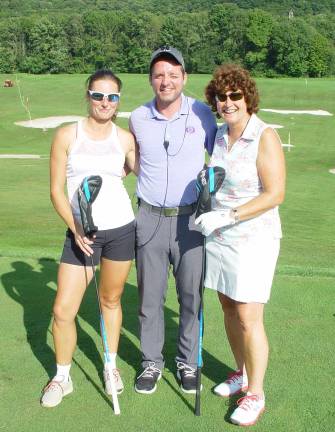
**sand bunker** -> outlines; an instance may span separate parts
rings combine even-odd
[[[268,126],[273,128],[276,129],[283,128],[284,126],[277,124],[268,124]],[[223,122],[218,122],[217,125],[219,126],[223,125]]]
[[[40,155],[26,154],[0,154],[0,158],[3,159],[40,159],[41,157]]]
[[[273,124],[269,124],[267,125],[275,129],[279,129],[285,127],[283,125]]]
[[[55,128],[59,126],[64,123],[76,122],[86,117],[82,116],[52,116],[52,117],[32,119],[33,120],[15,122],[15,124],[20,126],[32,128],[37,128],[45,130],[51,128]],[[129,118],[131,113],[129,112],[119,112],[117,117],[124,118]]]
[[[335,174],[335,168],[332,169],[331,170],[330,168],[329,173],[334,174]]]
[[[270,112],[282,114],[306,114],[322,116],[332,116],[334,115],[328,112],[329,111],[319,110],[286,110],[266,109],[261,109],[261,111],[268,112]]]
[[[118,112],[117,115],[118,118],[128,118],[126,119],[130,118],[131,112]]]
[[[41,129],[46,130],[50,128],[55,128],[59,126],[64,123],[75,122],[79,120],[85,118],[82,116],[51,116],[53,117],[39,118],[26,121],[19,121],[14,123],[20,126],[33,128],[37,128]],[[271,112],[281,114],[306,114],[324,116],[330,116],[334,115],[327,111],[321,110],[316,110],[312,111],[308,110],[287,110],[265,109],[260,110],[266,112]],[[119,118],[129,118],[131,113],[129,112],[120,112],[117,114]],[[283,128],[283,125],[271,124],[268,125],[276,129],[279,128]],[[218,123],[219,126],[223,123]]]
[[[34,119],[32,120],[15,122],[15,124],[20,126],[32,128],[46,129],[51,128],[55,128],[64,123],[73,122],[75,122],[85,117],[81,116],[52,116],[54,117],[40,118]]]

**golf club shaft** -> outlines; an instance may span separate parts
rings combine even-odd
[[[202,270],[200,286],[200,295],[199,318],[199,328],[198,351],[197,373],[196,378],[196,388],[195,411],[195,415],[200,417],[200,405],[201,383],[202,359],[203,330],[204,326],[203,304],[204,286],[204,281],[206,258],[205,251],[206,253],[206,237],[204,237],[203,244],[202,266]]]
[[[196,391],[195,410],[195,414],[196,416],[200,416],[200,403],[201,383],[202,361],[202,357],[200,353],[200,362],[198,362],[196,374]],[[202,349],[202,344],[203,318],[203,314],[202,307],[200,307],[199,313],[200,317],[199,326],[199,330],[200,334],[199,339],[199,354]]]
[[[93,261],[93,257],[91,254],[91,262],[95,286],[98,302],[100,317],[100,332],[103,346],[106,365],[108,369],[108,374],[110,379],[111,385],[113,406],[115,415],[120,415],[120,408],[118,400],[117,393],[115,385],[113,371],[111,367],[109,350],[107,338],[107,333],[103,317],[101,304],[96,275],[95,267]]]

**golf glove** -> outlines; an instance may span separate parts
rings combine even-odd
[[[201,215],[195,219],[195,224],[200,225],[201,231],[204,236],[208,236],[215,230],[226,226],[235,225],[236,221],[231,209],[226,209],[222,210],[216,211],[211,211],[207,213]]]

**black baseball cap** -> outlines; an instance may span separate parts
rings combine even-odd
[[[183,57],[180,51],[173,47],[167,46],[163,46],[158,48],[158,49],[154,51],[151,57],[150,64],[150,72],[154,61],[160,57],[170,56],[172,58],[179,63],[182,67],[185,72],[185,65]]]

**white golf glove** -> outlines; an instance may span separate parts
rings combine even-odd
[[[196,225],[200,224],[201,231],[204,236],[208,236],[216,229],[235,224],[236,222],[231,209],[225,209],[223,210],[215,211],[211,211],[203,214],[198,217],[195,221]]]

